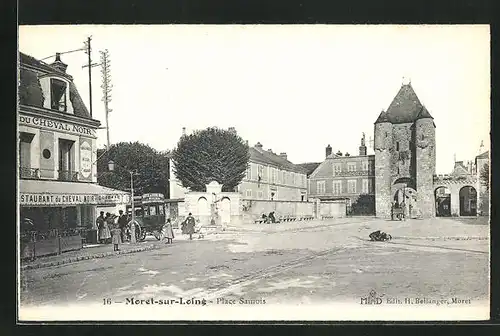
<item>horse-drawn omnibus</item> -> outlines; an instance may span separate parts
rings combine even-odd
[[[135,229],[136,241],[144,241],[147,235],[153,235],[156,239],[160,240],[160,236],[162,228],[166,220],[165,213],[165,199],[163,194],[157,193],[153,193],[134,197],[135,217],[136,225]],[[132,211],[132,206],[130,203],[127,207],[127,214],[131,219]]]

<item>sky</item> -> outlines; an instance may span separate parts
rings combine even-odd
[[[38,59],[80,48],[88,36],[92,36],[92,61],[99,63],[100,51],[107,49],[111,58],[112,95],[110,119],[110,142],[139,141],[160,150],[174,149],[184,126],[189,131],[214,126],[225,128],[234,127],[251,146],[258,142],[277,153],[286,152],[289,160],[295,163],[324,161],[326,145],[330,144],[335,151],[357,155],[362,133],[366,134],[369,155],[374,152],[369,143],[373,136],[374,123],[382,110],[386,110],[403,83],[410,81],[418,97],[434,118],[436,130],[437,173],[450,173],[456,160],[474,160],[482,140],[487,151],[490,144],[490,38],[488,25],[408,26],[386,25],[66,25],[62,26],[19,26],[19,50]],[[85,103],[89,103],[88,68],[82,68],[88,56],[82,51],[61,55]],[[102,101],[101,72],[99,66],[92,71],[93,118],[105,125],[104,105]],[[106,130],[99,130],[99,148],[106,144]],[[51,63],[54,57],[44,61]]]

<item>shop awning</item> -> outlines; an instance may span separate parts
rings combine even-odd
[[[19,180],[19,204],[22,206],[58,206],[81,205],[129,204],[130,200],[130,194],[126,192],[101,186],[97,184],[89,183],[83,183],[51,181],[29,180]]]

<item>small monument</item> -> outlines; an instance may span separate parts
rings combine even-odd
[[[220,199],[220,195],[222,188],[222,187],[218,182],[214,181],[213,181],[206,185],[206,190],[209,195],[211,195],[211,200],[210,209],[211,207],[210,225],[221,225],[220,221],[220,217],[218,211],[218,203]]]

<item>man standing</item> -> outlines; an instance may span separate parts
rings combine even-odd
[[[195,220],[191,213],[189,213],[189,214],[185,221],[186,225],[186,233],[189,234],[190,240],[192,240],[192,236],[194,232],[195,226]]]
[[[128,222],[127,217],[123,212],[122,210],[119,210],[118,225],[120,229],[121,233],[121,241],[124,242],[126,237],[126,230],[127,224]]]

